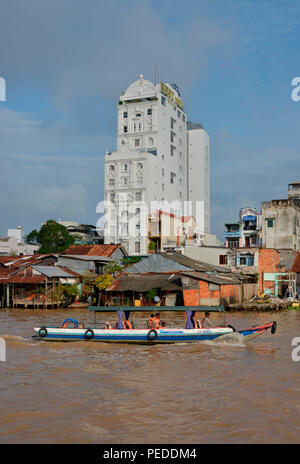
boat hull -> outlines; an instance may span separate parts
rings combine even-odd
[[[84,328],[78,328],[48,327],[43,326],[34,328],[36,334],[34,337],[47,341],[60,341],[64,342],[73,341],[79,341],[121,343],[147,344],[168,343],[178,343],[197,342],[213,340],[222,336],[234,333],[235,329],[231,326],[225,327],[198,329],[168,329],[166,328],[157,330],[139,329],[122,330],[114,329]],[[248,341],[264,333],[270,329],[272,334],[276,332],[276,321],[237,332],[243,336]]]
[[[93,328],[78,329],[76,328],[62,328],[38,327],[34,329],[36,336],[45,341],[78,341],[101,342],[138,343],[144,344],[169,343],[176,343],[197,342],[201,341],[212,340],[223,335],[233,333],[232,329],[228,327],[212,329],[162,329],[157,331],[157,337],[154,339],[149,338],[149,330],[140,329],[124,330],[109,330]],[[46,330],[39,331],[44,328]]]

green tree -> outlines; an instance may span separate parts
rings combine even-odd
[[[48,220],[41,228],[38,233],[35,229],[27,235],[26,242],[33,244],[39,244],[40,246],[39,253],[61,253],[65,251],[69,246],[74,244],[74,238],[70,235],[65,226],[62,225],[53,220]]]
[[[32,231],[27,235],[25,240],[27,244],[37,245],[38,243],[38,231],[35,229]]]
[[[111,274],[113,275],[123,270],[123,266],[114,261],[111,261],[104,266],[103,270],[105,274]]]
[[[148,249],[151,251],[155,251],[156,249],[156,243],[152,240],[151,239],[148,245]]]

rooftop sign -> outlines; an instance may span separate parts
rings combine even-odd
[[[168,98],[174,102],[182,109],[183,109],[183,107],[181,99],[175,95],[173,90],[165,84],[162,81],[161,83],[161,92]]]

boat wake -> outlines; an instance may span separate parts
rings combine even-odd
[[[0,335],[0,337],[4,338],[5,341],[9,343],[23,344],[30,345],[34,345],[31,338],[28,338],[16,335],[6,334],[2,334],[4,335]]]
[[[245,342],[246,342],[245,338],[242,334],[235,332],[233,333],[226,334],[216,338],[213,340],[208,341],[209,344],[226,345],[238,346],[245,347]]]

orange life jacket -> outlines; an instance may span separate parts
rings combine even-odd
[[[155,318],[151,317],[149,319],[149,325],[150,329],[154,329],[155,322]]]
[[[154,329],[158,330],[159,328],[160,330],[160,321],[161,323],[160,319],[159,319],[155,317],[154,320]]]
[[[132,325],[129,320],[127,320],[123,323],[124,325],[124,329],[132,329]]]

